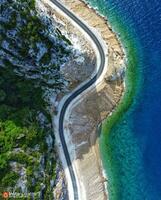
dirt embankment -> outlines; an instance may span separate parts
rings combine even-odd
[[[122,95],[124,88],[122,79],[124,75],[124,53],[120,44],[116,36],[112,31],[106,20],[102,17],[97,14],[94,10],[90,8],[83,2],[79,0],[62,0],[63,3],[78,16],[86,22],[90,26],[96,29],[106,43],[108,47],[108,61],[106,73],[104,80],[91,91],[85,95],[82,96],[82,100],[74,104],[70,110],[69,118],[65,126],[69,129],[68,133],[70,137],[75,148],[75,155],[73,155],[74,164],[78,175],[83,186],[82,191],[86,193],[86,199],[91,200],[93,199],[98,200],[108,199],[108,195],[105,188],[105,183],[106,179],[103,175],[101,162],[99,153],[98,138],[97,127],[100,122],[107,117],[109,113],[113,110],[119,101]]]
[[[70,56],[70,60],[63,65],[62,65],[60,69],[65,78],[69,83],[68,88],[69,92],[73,90],[77,86],[84,81],[89,78],[96,68],[96,59],[95,52],[92,47],[85,35],[83,35],[81,31],[76,27],[66,18],[57,10],[52,7],[52,8],[49,6],[46,0],[41,0],[43,3],[46,9],[48,15],[54,20],[55,24],[55,28],[59,31],[67,38],[68,38],[72,45],[72,50],[74,51]]]
[[[112,31],[107,21],[96,13],[94,9],[89,8],[82,0],[61,0],[66,6],[100,34],[108,47],[108,62],[106,67],[106,71],[104,79],[94,89],[82,96],[80,100],[72,105],[65,122],[65,126],[66,132],[65,136],[67,141],[70,141],[69,147],[72,147],[71,158],[79,180],[81,182],[81,186],[80,190],[85,194],[86,199],[91,200],[101,200],[108,199],[108,195],[105,188],[106,179],[103,175],[101,162],[99,152],[97,127],[100,122],[107,117],[110,112],[115,108],[121,97],[124,89],[123,79],[124,73],[124,53],[120,44],[116,36]],[[78,51],[77,57],[72,57],[67,64],[63,66],[62,71],[66,78],[70,82],[69,87],[69,92],[86,79],[88,79],[96,68],[96,59],[95,52],[85,36],[75,27],[72,24],[69,20],[65,18],[58,12],[47,6],[49,14],[57,21],[57,25],[61,32],[69,38]],[[64,94],[59,94],[57,100],[59,101]]]

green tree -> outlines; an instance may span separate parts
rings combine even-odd
[[[2,186],[6,187],[11,186],[11,187],[15,186],[16,183],[19,177],[19,176],[16,172],[12,171],[9,172],[5,175],[1,181]]]
[[[4,101],[6,97],[6,93],[2,90],[0,90],[0,102],[3,102]]]

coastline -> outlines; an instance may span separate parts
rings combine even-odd
[[[68,1],[67,2],[66,0],[62,2],[64,3],[69,7],[70,7],[70,3],[72,4],[71,8],[70,9],[75,13],[77,13],[79,15],[81,11],[81,8],[78,12],[78,13],[76,12],[78,11],[73,9],[74,5],[74,3],[75,1],[70,2]],[[88,7],[88,9],[92,10],[92,12],[96,13],[97,16],[98,14],[98,12],[94,9],[88,6],[88,4],[86,2],[85,6],[86,4],[86,7]],[[111,111],[110,109],[110,111],[107,115],[106,113],[106,116],[108,115],[108,116],[112,114],[116,107],[116,104]],[[120,48],[123,50],[123,54],[125,57],[125,51],[123,47],[120,42],[119,40],[119,44]],[[121,98],[124,93],[123,94],[124,90],[123,90],[122,94],[120,96],[117,101],[117,106],[118,104],[119,103]],[[106,18],[99,15],[99,17],[101,17],[106,24],[107,22],[108,21],[104,19]],[[78,2],[77,0],[76,5],[79,5],[78,7],[80,7],[80,6],[79,2],[81,1]],[[118,37],[116,35],[118,34],[114,33],[117,41],[118,39]],[[100,167],[102,170],[102,164],[100,160]],[[123,89],[125,86],[125,81],[123,84]],[[105,119],[106,118],[105,115],[101,120]],[[83,19],[88,23],[88,19],[86,20],[87,19]],[[106,179],[108,178],[107,175],[107,173],[105,173],[106,175]],[[111,27],[111,25],[109,29],[112,30]],[[98,28],[96,27],[95,27],[96,29]],[[96,125],[98,123],[97,121]],[[109,27],[109,22],[108,25]],[[82,17],[81,15],[80,17]],[[98,149],[98,146],[97,147]],[[103,172],[102,173],[103,175]],[[103,176],[104,178],[104,175]]]
[[[112,24],[112,29],[116,34],[119,33],[119,37],[118,38],[121,44],[125,54],[126,62],[126,74],[124,84],[125,84],[124,89],[125,87],[124,93],[117,106],[109,116],[103,121],[102,126],[100,133],[101,136],[99,141],[102,160],[106,175],[110,180],[108,187],[109,197],[112,199],[116,199],[120,198],[116,191],[119,191],[117,183],[118,181],[118,177],[114,177],[118,169],[114,168],[118,166],[114,166],[112,156],[111,158],[110,152],[111,154],[110,146],[113,145],[110,140],[110,134],[114,125],[118,124],[121,118],[126,111],[130,108],[132,104],[136,104],[138,102],[134,102],[133,99],[134,96],[139,96],[139,85],[141,85],[142,79],[142,78],[138,69],[139,62],[138,59],[141,54],[142,53],[138,52],[139,47],[139,43],[138,41],[133,39],[134,34],[131,29],[130,32],[122,22],[122,19],[117,16],[113,13],[112,12],[113,17],[110,21],[109,23]],[[96,6],[96,9],[100,12],[102,11]],[[104,16],[104,17],[109,19],[108,15]],[[108,145],[108,150],[107,148]]]
[[[128,61],[127,65],[126,86],[125,96],[122,100],[121,105],[116,109],[111,118],[107,119],[104,125],[104,130],[102,130],[102,142],[104,145],[102,151],[106,151],[103,155],[105,162],[107,173],[111,176],[112,180],[110,187],[112,187],[110,198],[113,199],[160,199],[161,194],[160,191],[161,181],[159,181],[160,163],[158,147],[160,146],[159,142],[161,137],[160,127],[156,121],[159,116],[158,111],[160,107],[159,101],[158,88],[159,84],[155,82],[159,80],[159,76],[160,69],[156,66],[160,66],[159,52],[160,48],[159,42],[160,24],[158,20],[158,16],[161,12],[161,10],[157,9],[157,4],[150,2],[142,1],[134,2],[128,1],[98,0],[100,1],[87,0],[108,18],[113,27],[116,32],[120,33],[119,36],[126,49]],[[146,21],[143,20],[143,16],[147,16]],[[104,158],[111,153],[111,156],[106,159]],[[114,159],[118,157],[118,161]]]
[[[63,3],[81,18],[84,22],[88,24],[95,33],[99,35],[99,37],[103,39],[108,47],[108,61],[106,70],[106,74],[104,78],[95,88],[95,90],[86,92],[86,94],[78,102],[73,104],[68,113],[68,120],[66,120],[65,125],[67,131],[66,142],[69,144],[70,148],[69,152],[71,153],[72,159],[75,166],[77,175],[81,180],[82,190],[86,195],[86,199],[108,199],[107,189],[105,189],[106,185],[107,178],[103,172],[102,167],[102,163],[100,158],[99,149],[99,144],[97,132],[96,128],[96,124],[98,124],[108,116],[115,108],[123,94],[124,88],[124,84],[121,73],[121,70],[124,70],[125,64],[125,55],[120,43],[119,43],[115,33],[112,30],[107,24],[107,20],[98,14],[94,9],[89,7],[82,1],[69,1],[65,0]],[[77,122],[80,119],[84,119],[84,118],[93,120],[87,126],[86,121]],[[84,134],[81,138],[77,136],[79,132],[82,136],[82,124],[84,128]],[[95,163],[95,169],[88,165],[91,163]],[[81,9],[77,10],[77,7],[74,3],[79,5]],[[89,178],[92,176],[91,169],[94,172],[93,177],[94,179]],[[95,114],[92,110],[95,107],[97,107]],[[90,20],[92,15],[96,20]],[[61,155],[62,155],[61,149],[58,148]],[[92,131],[88,132],[89,126]],[[56,140],[59,146],[59,139]],[[99,105],[101,101],[102,101],[102,106]],[[82,108],[80,113],[79,107]],[[92,159],[90,163],[89,164],[89,159]],[[79,15],[83,14],[83,16],[79,16]],[[97,98],[97,101],[93,100]],[[88,101],[91,104],[87,104]],[[87,137],[84,135],[90,135]],[[84,12],[86,8],[86,13]],[[57,122],[55,120],[55,125]],[[77,127],[74,125],[77,124]],[[65,166],[65,163],[62,165]],[[74,154],[71,152],[75,152]]]

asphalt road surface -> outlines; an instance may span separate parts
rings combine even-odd
[[[51,0],[54,4],[66,14],[80,26],[91,38],[95,44],[97,48],[100,55],[100,64],[99,69],[96,75],[80,88],[70,95],[66,101],[65,101],[63,106],[60,112],[59,123],[59,134],[63,149],[66,160],[70,174],[71,177],[74,194],[74,200],[78,200],[79,199],[78,192],[78,188],[75,175],[72,164],[69,154],[67,146],[65,141],[63,125],[65,113],[70,102],[85,90],[95,83],[102,73],[105,66],[105,53],[102,46],[97,37],[83,22],[65,7],[59,2],[56,0]]]

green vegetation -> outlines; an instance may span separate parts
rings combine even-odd
[[[3,187],[8,187],[9,186],[14,187],[14,185],[15,185],[17,181],[19,176],[18,175],[18,174],[12,171],[10,172],[8,172],[6,176],[1,180],[1,183]]]
[[[51,128],[51,122],[50,115],[47,110],[48,102],[43,98],[45,90],[49,88],[61,90],[63,85],[59,71],[60,65],[69,54],[70,50],[65,48],[65,46],[71,45],[70,41],[63,36],[60,31],[56,30],[53,36],[56,39],[51,39],[48,27],[40,17],[35,9],[35,0],[7,0],[0,3],[1,7],[2,18],[0,21],[1,32],[0,39],[1,54],[0,52],[0,137],[0,188],[14,187],[16,191],[21,192],[21,188],[17,187],[16,184],[20,177],[20,169],[25,168],[27,184],[26,184],[28,192],[40,192],[42,182],[45,186],[44,195],[46,199],[52,199],[52,189],[50,186],[50,181],[55,179],[56,175],[55,173],[56,161],[54,158],[54,150],[53,146],[49,151],[46,141],[46,136],[52,135]],[[42,123],[40,115],[46,120]],[[48,82],[49,79],[55,80],[51,83]],[[16,167],[12,167],[12,163],[16,163]]]

